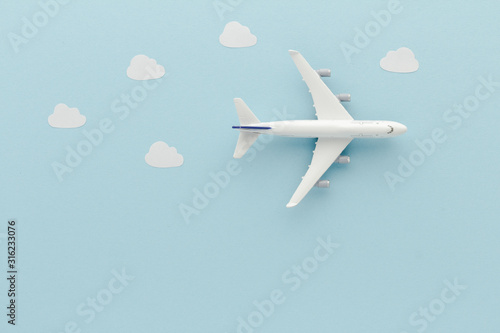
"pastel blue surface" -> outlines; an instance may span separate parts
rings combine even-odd
[[[0,5],[0,92],[0,180],[0,232],[5,236],[8,219],[15,218],[19,225],[19,289],[17,326],[11,327],[2,311],[1,332],[355,332],[497,332],[499,325],[499,163],[500,86],[481,87],[482,94],[492,91],[466,118],[449,113],[455,105],[473,101],[481,77],[500,81],[499,3],[463,1],[401,1],[402,10],[348,61],[341,50],[342,43],[352,44],[357,31],[374,20],[371,14],[388,8],[388,1],[223,1],[233,10],[218,14],[212,1],[180,2],[145,1],[69,2],[15,52],[9,40],[9,33],[21,34],[24,16],[29,20],[42,10],[38,1],[4,2]],[[333,166],[323,177],[332,181],[330,190],[314,189],[295,209],[284,208],[310,163],[315,140],[274,138],[240,161],[231,163],[237,136],[233,97],[242,97],[260,120],[265,121],[284,113],[291,119],[315,119],[309,92],[286,51],[299,50],[314,68],[332,68],[332,78],[323,79],[335,93],[352,93],[352,102],[345,105],[355,119],[395,120],[408,126],[408,133],[394,139],[355,141],[347,148],[352,164]],[[112,111],[112,104],[143,84],[126,77],[126,70],[133,56],[144,53],[165,67],[167,75],[127,116]],[[64,163],[67,145],[74,148],[106,117],[115,127],[60,183],[52,167],[53,162]],[[403,46],[411,48],[421,64],[418,72],[402,75],[383,71],[378,63],[387,52]],[[143,159],[152,143],[162,140],[184,155],[184,166],[160,170],[147,165]],[[221,46],[217,40],[227,22],[235,20],[250,28],[259,41],[251,48],[232,49]],[[58,102],[78,108],[88,121],[82,128],[61,130],[50,127],[46,120]],[[421,153],[416,141],[427,142],[437,128],[447,137],[428,156]],[[327,256],[316,239],[328,239],[341,245],[323,261],[313,258],[315,252]],[[274,289],[281,303],[259,315],[254,301],[266,303]],[[115,275],[123,270],[134,278],[118,293]],[[7,303],[7,281],[2,279],[0,294],[3,312]],[[6,271],[6,238],[1,236],[1,268]],[[398,171],[401,159],[419,163],[414,169]],[[186,220],[179,209],[195,205],[200,208]],[[388,171],[404,180],[391,187],[385,179]],[[93,310],[86,303],[96,297],[106,304]],[[311,273],[293,273],[294,265],[305,266]],[[196,191],[208,191],[212,198],[200,200]],[[214,184],[213,175],[223,178],[222,188]],[[221,172],[234,171],[227,184]],[[466,289],[449,289],[455,280]]]

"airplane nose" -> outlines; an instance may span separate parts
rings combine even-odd
[[[398,126],[396,126],[395,134],[397,135],[401,135],[407,132],[407,127],[405,125],[398,123]]]

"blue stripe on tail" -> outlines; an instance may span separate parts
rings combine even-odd
[[[232,126],[233,129],[252,129],[265,130],[272,129],[271,127],[267,127],[253,126]]]

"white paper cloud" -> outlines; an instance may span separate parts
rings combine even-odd
[[[160,78],[165,75],[165,70],[163,66],[157,64],[157,61],[145,55],[135,55],[132,59],[128,68],[127,69],[127,76],[132,79],[137,80],[143,80],[156,79]]]
[[[57,128],[75,128],[80,127],[84,125],[86,121],[86,117],[80,114],[79,110],[76,108],[70,108],[65,104],[61,103],[55,106],[54,111],[48,118],[48,122],[50,126]]]
[[[227,23],[222,34],[219,36],[219,40],[222,45],[228,47],[234,48],[245,47],[249,47],[255,45],[257,42],[257,37],[251,33],[249,28],[240,24],[239,22],[233,21],[228,23]]]
[[[392,72],[401,73],[409,73],[417,71],[419,67],[419,63],[415,57],[414,53],[408,48],[403,47],[395,51],[389,51],[386,56],[380,61],[380,65],[384,70]]]
[[[159,168],[177,167],[182,165],[184,160],[182,155],[177,152],[176,148],[170,147],[163,141],[158,141],[151,145],[149,152],[145,156],[145,160],[148,165]]]

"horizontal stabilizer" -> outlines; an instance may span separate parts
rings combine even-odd
[[[258,119],[252,112],[249,108],[241,98],[234,98],[234,101],[239,119],[240,123],[240,125],[244,125],[257,124],[261,122]]]
[[[235,151],[233,157],[235,158],[239,158],[243,157],[248,150],[253,144],[257,139],[259,135],[258,133],[246,132],[240,132],[239,137]]]

